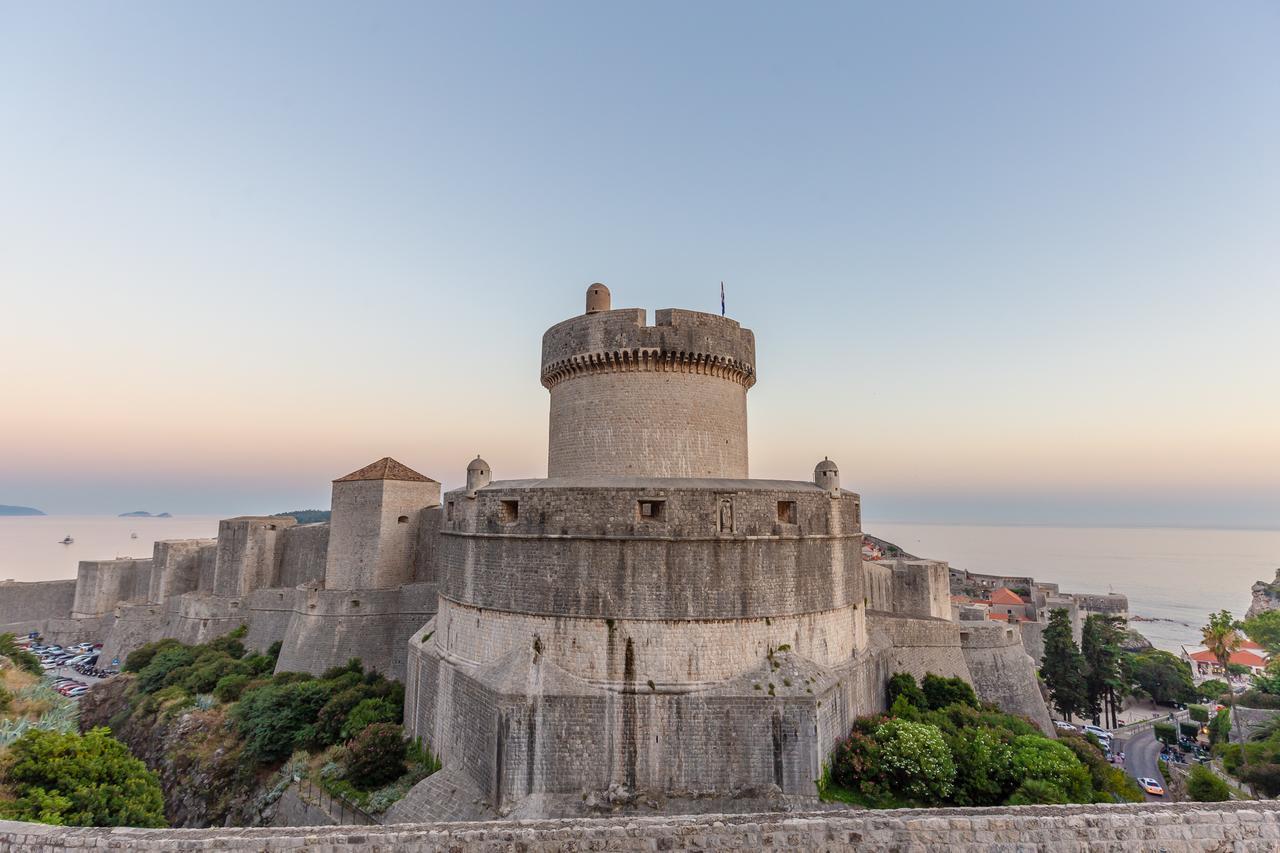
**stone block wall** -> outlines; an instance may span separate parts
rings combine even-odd
[[[970,680],[979,698],[993,702],[1005,711],[1025,716],[1049,735],[1054,731],[1047,707],[1041,696],[1035,663],[1027,653],[1019,630],[1011,626],[996,622],[965,624],[959,633]]]
[[[543,337],[542,382],[551,391],[548,477],[554,478],[583,476],[706,477],[747,478],[746,391],[755,381],[754,335],[734,321],[715,315],[671,309],[656,312],[654,327],[646,326],[644,309],[625,309],[577,316],[551,327]]]
[[[286,528],[283,532],[283,543],[276,586],[290,588],[309,583],[315,583],[324,579],[330,530],[329,523],[317,523]]]
[[[0,633],[10,630],[7,626],[19,623],[26,624],[34,620],[70,617],[75,600],[77,582],[73,580],[59,580],[57,581],[29,582],[0,581]]]
[[[101,616],[110,613],[121,602],[145,602],[150,594],[152,560],[117,559],[97,561],[81,561],[78,566],[75,594],[71,615],[80,618]]]
[[[297,525],[293,517],[258,517],[246,516],[220,521],[212,593],[224,597],[239,597],[253,590],[278,586],[276,579],[284,544],[283,530]]]
[[[188,539],[184,540],[164,540],[155,542],[153,547],[152,570],[150,586],[146,601],[160,603],[173,596],[199,590],[202,566],[216,559],[217,539]]]
[[[440,504],[440,484],[432,481],[366,480],[340,481],[334,481],[331,527],[326,558],[325,585],[326,589],[388,589],[413,580],[413,565],[423,508]]]

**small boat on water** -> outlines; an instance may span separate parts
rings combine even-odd
[[[59,544],[69,545],[74,543],[74,540],[70,534],[68,534],[61,540],[59,540]]]

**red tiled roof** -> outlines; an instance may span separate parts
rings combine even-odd
[[[1266,665],[1266,659],[1250,651],[1241,649],[1233,652],[1229,659],[1229,663],[1255,667],[1261,667]],[[1206,650],[1189,653],[1190,659],[1198,662],[1217,663],[1217,659],[1211,651]]]
[[[1000,588],[991,593],[990,600],[993,604],[1009,605],[1022,605],[1026,602],[1018,595],[1007,588]]]
[[[419,482],[437,482],[417,472],[389,457],[385,457],[334,481],[339,482],[377,480],[389,480]]]

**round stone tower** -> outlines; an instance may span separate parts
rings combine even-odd
[[[748,478],[746,392],[756,381],[754,335],[735,321],[712,314],[674,309],[657,310],[653,327],[647,324],[644,309],[610,309],[610,291],[599,283],[587,290],[587,313],[552,326],[543,337],[541,382],[551,393],[548,477],[555,478],[582,476],[617,476],[679,478]]]
[[[479,455],[468,465],[466,477],[466,491],[472,493],[488,484],[491,480],[491,470],[487,463]]]

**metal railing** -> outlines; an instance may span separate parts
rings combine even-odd
[[[316,805],[337,821],[339,825],[378,825],[380,821],[343,796],[333,794],[319,785],[313,784],[309,777],[305,777],[297,782],[297,794],[306,803]]]

